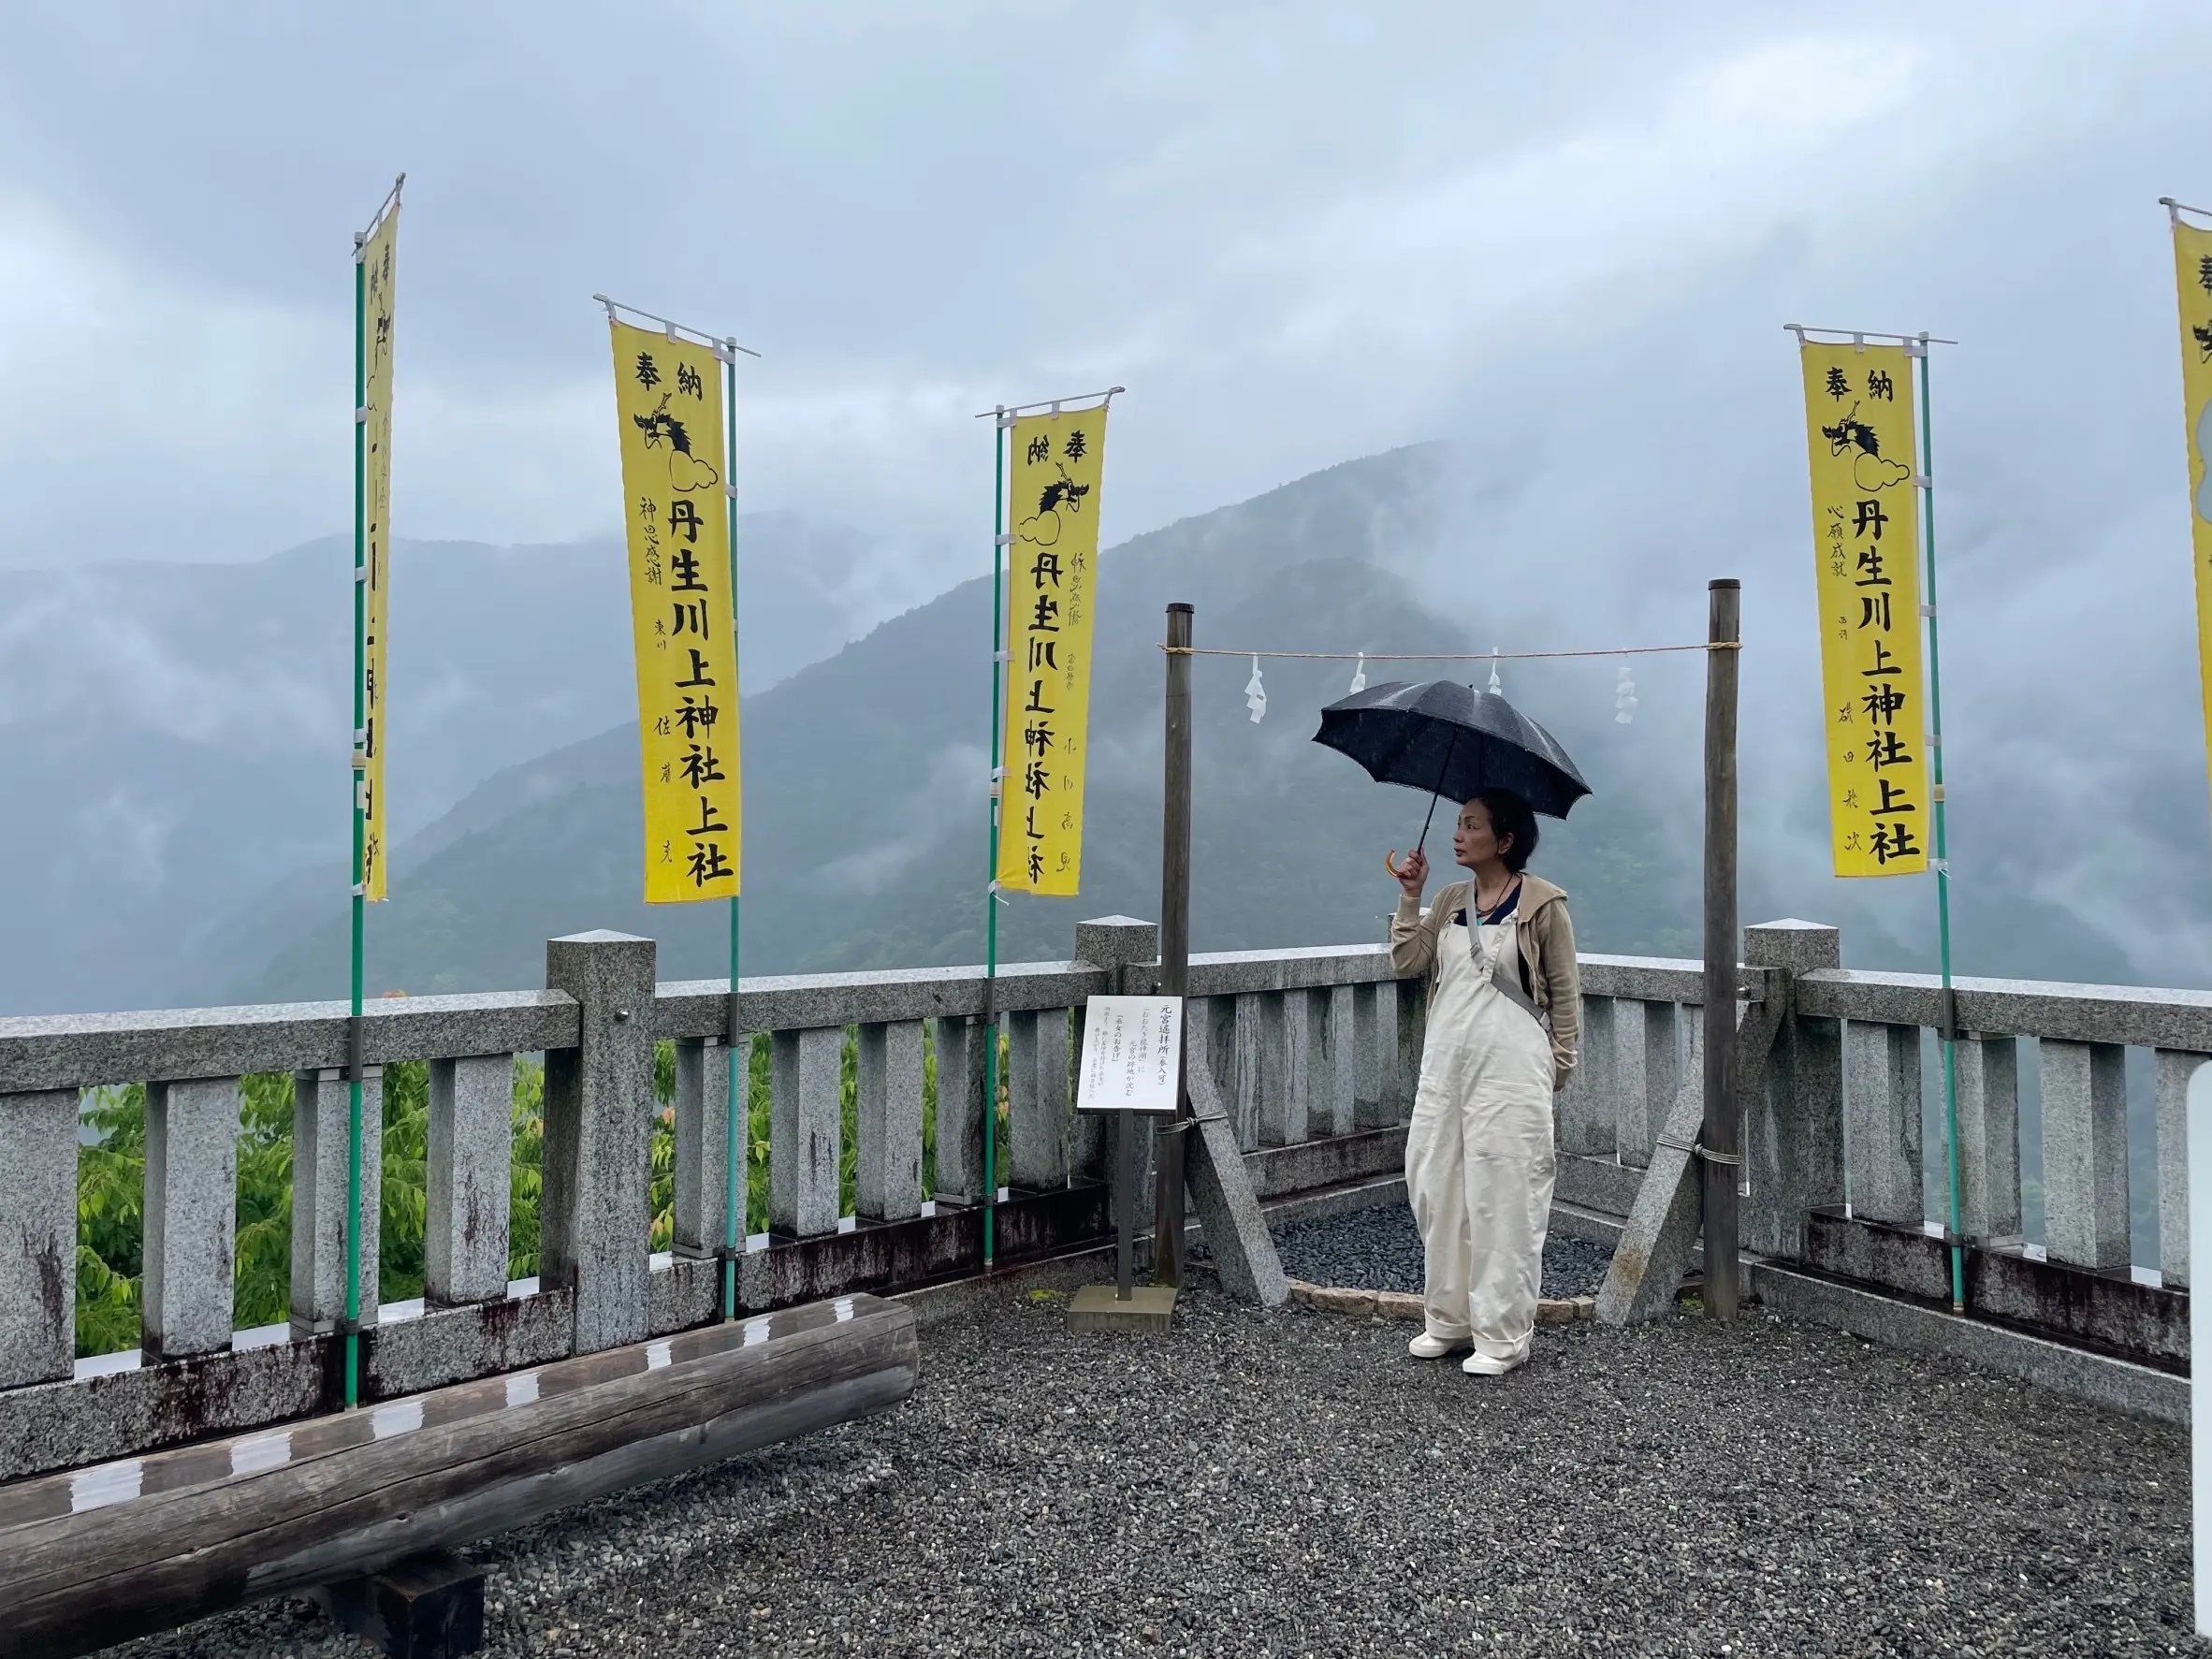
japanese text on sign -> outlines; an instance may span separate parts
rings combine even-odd
[[[644,814],[645,899],[651,904],[733,897],[739,892],[741,832],[736,656],[731,560],[722,472],[724,423],[719,360],[715,347],[615,322],[612,328],[638,698]]]
[[[394,270],[399,204],[396,200],[358,251],[362,261],[359,353],[364,374],[362,542],[363,623],[361,766],[357,786],[363,821],[361,875],[364,898],[373,902],[386,898],[385,774],[389,546],[391,411],[393,383]]]
[[[1179,1086],[1183,1001],[1176,997],[1096,997],[1087,999],[1078,1087],[1077,1110],[1172,1113],[1176,1108]]]
[[[2207,453],[2212,450],[2212,231],[2181,221],[2176,214],[2174,225],[2190,488],[2190,520],[2200,653],[2200,669],[2207,732],[2212,732],[2212,475],[2207,473]]]
[[[1066,896],[1079,892],[1099,508],[1107,410],[1102,406],[1079,412],[1018,417],[1010,429],[1011,542],[998,880],[1003,888]]]
[[[1919,604],[1919,527],[1911,357],[1903,347],[1807,342],[1801,348],[1808,423],[1834,871],[1839,877],[1909,875],[1927,869],[1929,839]]]

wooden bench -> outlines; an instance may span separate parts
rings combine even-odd
[[[262,1597],[359,1579],[410,1557],[514,1528],[550,1512],[891,1406],[912,1390],[920,1364],[911,1310],[867,1295],[857,1295],[686,1332],[309,1420],[0,1487],[0,1656],[62,1659]]]

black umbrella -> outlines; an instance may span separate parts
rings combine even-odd
[[[1569,756],[1544,727],[1518,711],[1501,694],[1478,691],[1458,681],[1389,682],[1365,689],[1324,707],[1315,740],[1354,758],[1377,780],[1431,792],[1430,818],[1423,822],[1422,845],[1439,796],[1463,801],[1487,789],[1506,789],[1521,795],[1535,812],[1563,819],[1576,800],[1592,793]]]

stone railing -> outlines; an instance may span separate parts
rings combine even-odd
[[[652,941],[600,933],[550,941],[545,991],[376,1000],[366,1012],[362,1243],[363,1397],[372,1401],[675,1332],[720,1313],[731,1040],[769,1050],[768,1221],[736,1254],[737,1302],[749,1313],[856,1289],[899,1290],[980,1269],[986,1032],[1007,1055],[995,1230],[1000,1261],[1029,1259],[1099,1241],[1111,1216],[1104,1126],[1073,1113],[1070,1082],[1088,996],[1150,989],[1157,936],[1152,924],[1117,917],[1079,926],[1077,960],[1006,967],[746,980],[733,1013],[723,982],[656,983]],[[0,1479],[311,1414],[335,1403],[344,1292],[348,1020],[342,1004],[298,1004],[172,1012],[0,1019]],[[1964,1214],[1976,1309],[2178,1366],[2187,1356],[2183,1102],[2189,1076],[2212,1048],[2212,995],[1967,980],[1957,993]],[[1743,1242],[1752,1251],[1933,1300],[1949,1294],[1939,1192],[1924,1188],[1922,1030],[1942,1018],[1938,988],[1925,978],[1840,971],[1836,930],[1786,922],[1746,930],[1743,995],[1786,1000],[1760,1090],[1745,1105]],[[1200,955],[1191,961],[1190,1063],[1211,1069],[1263,1199],[1358,1187],[1398,1174],[1422,1042],[1424,986],[1393,979],[1379,946]],[[1559,1102],[1559,1228],[1627,1215],[1671,1102],[1700,1077],[1702,971],[1695,961],[1585,957],[1582,1065]],[[147,1084],[141,1347],[79,1361],[73,1324],[81,1092],[132,1081]],[[290,1320],[256,1331],[233,1330],[233,1233],[241,1078],[274,1071],[294,1076]],[[381,1068],[400,1060],[429,1063],[423,1298],[377,1306]],[[2125,1046],[2155,1051],[2162,1283],[2130,1266]],[[510,1102],[516,1055],[545,1056],[538,1276],[509,1283]],[[675,1044],[673,1248],[649,1255],[654,1043]],[[2022,1237],[2016,1039],[2039,1038],[2045,1237]],[[842,1066],[852,1049],[857,1179],[841,1203]],[[934,1189],[924,1192],[924,1056],[935,1055]]]
[[[2188,1362],[2186,1097],[2190,1078],[2212,1053],[2212,993],[1964,978],[1954,984],[1961,1239],[1966,1247],[1967,1304],[1973,1313],[2175,1369]],[[1940,1048],[1925,1035],[1943,1028],[1943,995],[1934,977],[1841,970],[1837,929],[1788,921],[1745,930],[1745,994],[1787,998],[1759,1090],[1744,1101],[1742,1242],[1753,1253],[1946,1306],[1951,1297]],[[1702,1021],[1683,1017],[1702,997],[1694,963],[1626,965],[1599,958],[1585,970],[1583,1069],[1560,1103],[1561,1200],[1605,1218],[1627,1214],[1670,1099],[1700,1085]],[[2128,1049],[2156,1100],[2149,1145],[2136,1145],[2134,1165],[2156,1169],[2156,1268],[2132,1259]],[[2040,1157],[2041,1237],[2024,1228],[2021,1039],[2035,1040],[2030,1072],[2041,1110],[2027,1142]]]
[[[1104,1125],[1073,1113],[1070,1084],[1088,996],[1150,988],[1157,930],[1118,917],[1078,928],[1078,960],[1001,968],[746,980],[733,1013],[725,982],[657,983],[652,941],[600,933],[550,941],[543,992],[376,999],[365,1011],[361,1246],[362,1396],[370,1402],[666,1333],[718,1317],[725,1251],[730,1041],[768,1050],[767,1223],[735,1252],[738,1304],[749,1313],[855,1289],[899,1289],[975,1272],[982,1263],[985,1033],[996,1030],[1006,1056],[995,1229],[998,1260],[1011,1263],[1097,1242],[1110,1225]],[[0,1019],[0,1479],[327,1410],[337,1398],[344,1290],[349,1020],[342,1003]],[[1395,1171],[1419,1046],[1419,987],[1393,982],[1378,948],[1196,957],[1193,1056],[1230,1083],[1262,1190],[1277,1196]],[[140,1346],[79,1360],[74,1325],[80,1113],[85,1091],[135,1082],[146,1086]],[[234,1330],[234,1235],[242,1079],[274,1072],[293,1077],[290,1316],[285,1324]],[[428,1065],[422,1298],[378,1306],[382,1091],[386,1068],[404,1060]],[[508,1281],[513,1081],[518,1054],[545,1059],[538,1275]],[[649,1255],[654,1044],[674,1045],[672,1249]],[[851,1046],[856,1172],[850,1206],[839,1201],[847,1047]],[[934,1189],[924,1193],[924,1059],[935,1056]]]

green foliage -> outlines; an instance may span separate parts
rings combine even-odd
[[[768,1184],[771,1114],[772,1040],[764,1034],[753,1037],[748,1059],[747,1121],[747,1208],[746,1230],[749,1235],[769,1231]]]
[[[654,1045],[653,1085],[656,1107],[649,1147],[649,1249],[655,1253],[670,1250],[673,1241],[673,1208],[675,1171],[675,1042],[663,1039]]]
[[[80,1115],[88,1138],[79,1146],[76,1352],[88,1356],[135,1347],[141,1338],[143,1212],[146,1146],[146,1088],[136,1084],[86,1091]],[[287,1071],[243,1078],[236,1167],[234,1322],[241,1328],[279,1323],[289,1317],[295,1082]],[[422,1295],[427,1196],[428,1067],[420,1061],[392,1064],[384,1070],[378,1289],[386,1302]],[[515,1062],[513,1168],[511,1177],[510,1277],[527,1277],[538,1272],[544,1075],[542,1062],[519,1055]],[[662,1204],[661,1143],[669,1131],[656,1125],[656,1202]],[[667,1219],[656,1210],[657,1239]]]
[[[924,1145],[922,1180],[924,1199],[935,1199],[937,1184],[938,1059],[934,1045],[934,1025],[925,1023],[924,1028],[924,1083],[923,1125]]]
[[[838,1186],[838,1215],[842,1216],[857,1214],[857,1026],[845,1027],[840,1055],[840,1146]]]
[[[289,1316],[294,1078],[287,1072],[251,1075],[241,1080],[241,1116],[237,1145],[237,1188],[235,1205],[234,1325],[241,1329],[280,1323]]]
[[[379,1238],[378,1293],[381,1302],[405,1301],[424,1295],[424,1243],[427,1220],[428,1069],[424,1061],[389,1063],[384,1070]]]
[[[133,1085],[87,1091],[81,1121],[94,1139],[80,1145],[79,1157],[79,1241],[77,1252],[77,1351],[81,1357],[138,1346],[141,1329],[140,1307],[143,1181],[145,1154],[145,1087]]]
[[[509,1279],[536,1277],[540,1270],[540,1216],[545,1069],[541,1058],[520,1054],[516,1056],[513,1097],[510,1209]]]

